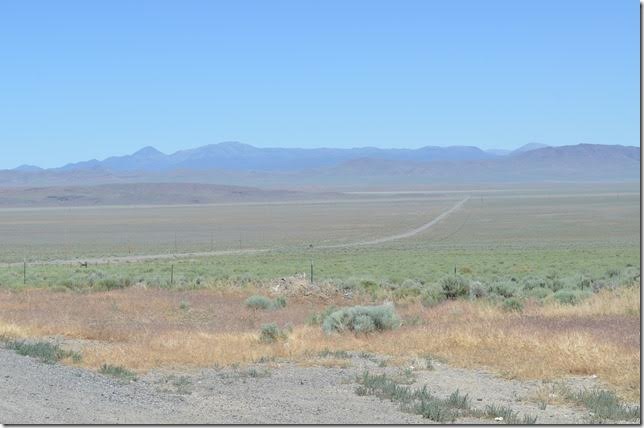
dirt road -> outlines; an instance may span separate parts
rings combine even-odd
[[[198,252],[176,253],[152,254],[120,256],[110,257],[68,259],[64,260],[32,261],[27,262],[30,265],[63,265],[76,264],[80,262],[86,262],[89,264],[107,264],[133,262],[182,258],[192,258],[259,253],[267,252],[280,249],[278,248],[246,248],[248,249],[225,250]],[[315,248],[329,249],[346,248],[357,246],[363,246],[376,245],[396,240],[404,239],[412,237],[430,228],[463,206],[471,197],[468,196],[457,203],[449,209],[430,221],[410,231],[371,240],[320,246]],[[6,267],[15,266],[22,266],[22,262],[6,263]]]

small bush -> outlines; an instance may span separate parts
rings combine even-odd
[[[589,278],[582,276],[577,279],[576,287],[582,290],[586,289],[590,289],[592,285],[592,280]]]
[[[322,327],[326,333],[350,331],[358,333],[366,333],[376,331],[381,331],[395,328],[400,325],[400,321],[396,313],[392,304],[387,304],[378,306],[357,306],[345,308],[333,312],[326,317],[323,322]]]
[[[99,369],[99,373],[117,378],[128,381],[133,381],[137,379],[136,374],[132,372],[121,366],[116,366],[107,364],[103,364]]]
[[[581,294],[577,290],[567,289],[563,289],[554,293],[553,296],[559,303],[564,304],[568,304],[573,305],[578,303],[581,299]]]
[[[252,309],[269,309],[273,306],[273,301],[265,296],[258,295],[254,295],[245,300],[245,305]]]
[[[553,293],[550,289],[542,287],[538,287],[526,291],[524,294],[526,296],[533,297],[539,299],[543,299],[551,295]]]
[[[365,292],[369,293],[372,297],[376,297],[378,292],[380,288],[378,284],[376,282],[369,280],[365,280],[361,281],[360,286]]]
[[[57,345],[46,342],[39,342],[31,343],[23,341],[11,341],[6,344],[7,348],[15,351],[19,354],[36,358],[45,363],[52,364],[60,360],[71,357],[74,362],[79,362],[82,356],[78,353],[64,350]]]
[[[565,284],[564,283],[558,276],[556,272],[554,272],[547,275],[546,276],[545,286],[550,289],[554,292],[556,292],[564,288]]]
[[[492,418],[501,417],[504,424],[508,424],[515,425],[522,425],[535,424],[537,417],[529,415],[524,415],[523,418],[519,418],[518,414],[508,406],[487,405],[485,409],[485,415]]]
[[[532,290],[538,288],[544,288],[547,286],[545,280],[541,278],[535,277],[525,277],[522,281],[524,291],[525,290]]]
[[[475,281],[471,283],[471,295],[475,298],[479,299],[484,297],[487,295],[487,291],[483,285],[479,282]]]
[[[609,278],[613,278],[619,276],[620,272],[618,269],[608,269],[606,272],[606,277]]]
[[[523,304],[518,299],[514,298],[509,298],[504,301],[502,306],[505,311],[512,312],[522,312],[523,310]]]
[[[264,343],[273,343],[283,339],[286,339],[287,335],[285,331],[280,329],[274,322],[269,324],[265,324],[261,326],[260,335],[260,341]]]
[[[511,282],[503,281],[501,282],[496,282],[490,285],[488,291],[493,294],[500,296],[507,299],[515,296],[516,288],[515,284]]]
[[[276,310],[282,308],[286,306],[286,301],[284,297],[278,297],[274,300],[272,300],[267,297],[259,295],[254,295],[245,300],[245,305],[252,309],[260,309],[267,310],[272,309]]]
[[[422,291],[421,298],[421,303],[426,307],[431,307],[436,305],[446,300],[446,298],[443,293],[442,288],[438,285],[434,284],[429,286]]]
[[[323,310],[322,312],[316,313],[311,314],[307,319],[307,324],[314,326],[321,325],[326,317],[332,313],[340,309],[334,305],[331,305]]]
[[[273,308],[276,309],[287,307],[286,306],[287,303],[285,298],[281,296],[278,296],[273,302]]]
[[[445,277],[440,280],[440,285],[442,289],[444,296],[448,299],[455,299],[459,297],[467,296],[469,293],[469,285],[468,281],[464,278],[460,276],[455,275],[451,275]]]
[[[132,282],[130,278],[104,278],[106,279],[101,279],[96,282],[96,288],[100,290],[107,291],[126,288],[131,286]]]

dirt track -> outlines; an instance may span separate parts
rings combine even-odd
[[[80,262],[86,262],[89,264],[104,264],[134,262],[139,262],[151,260],[157,260],[183,258],[188,258],[245,254],[263,253],[279,249],[280,248],[246,248],[248,249],[227,250],[198,252],[133,255],[123,256],[60,260],[38,261],[30,261],[28,265],[63,265],[76,264]],[[363,246],[376,245],[396,240],[404,239],[412,237],[430,228],[460,208],[471,198],[468,196],[460,201],[449,209],[430,221],[410,231],[371,240],[329,245],[318,246],[317,248],[326,249],[330,249],[347,248],[357,246]],[[22,266],[22,262],[15,262],[13,263],[7,263],[6,266]]]

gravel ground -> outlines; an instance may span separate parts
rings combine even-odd
[[[355,377],[367,368],[372,372],[386,372],[395,375],[402,373],[400,368],[380,367],[378,358],[361,358],[354,355],[346,368],[303,367],[290,363],[267,363],[236,369],[202,369],[179,372],[153,371],[133,382],[125,382],[83,369],[57,364],[49,364],[0,348],[0,424],[111,424],[122,423],[233,424],[270,423],[291,424],[391,424],[430,423],[427,419],[400,411],[395,403],[368,396],[355,395]],[[414,386],[428,385],[431,392],[439,396],[447,396],[456,389],[469,394],[475,407],[483,408],[488,404],[507,405],[521,414],[528,413],[538,417],[537,423],[559,424],[582,423],[588,420],[588,412],[578,408],[550,405],[543,410],[531,399],[542,382],[524,382],[502,379],[484,371],[452,368],[444,364],[434,363],[434,370],[413,370]],[[588,378],[568,380],[578,386],[592,386],[595,380]],[[486,423],[494,420],[462,419],[458,423]]]

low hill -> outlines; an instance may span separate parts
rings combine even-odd
[[[315,194],[292,191],[272,190],[263,190],[250,187],[187,183],[129,183],[125,184],[107,184],[92,186],[13,187],[5,188],[0,188],[0,207],[63,206],[133,205],[160,205],[217,203],[282,201],[292,199],[305,199],[331,196],[331,194]]]

